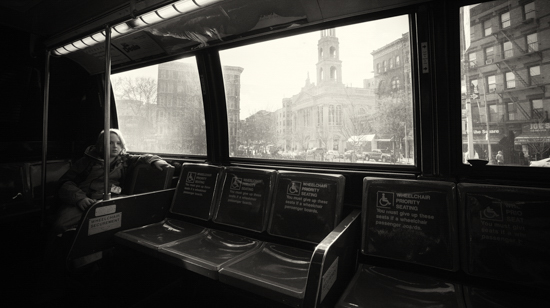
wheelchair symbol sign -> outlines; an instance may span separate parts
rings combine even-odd
[[[189,172],[186,178],[186,183],[194,183],[195,181],[196,173],[194,172]]]
[[[387,208],[391,207],[394,203],[394,193],[392,192],[388,192],[380,191],[378,192],[377,193],[377,207]]]
[[[240,178],[236,176],[234,176],[231,180],[230,189],[235,190],[240,190],[241,188],[242,182],[242,178]]]
[[[302,182],[292,181],[291,182],[287,187],[287,194],[294,195],[300,195],[301,188]]]

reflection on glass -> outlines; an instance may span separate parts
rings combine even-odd
[[[116,102],[119,127],[124,133],[130,150],[138,152],[176,154],[191,154],[206,155],[206,135],[204,117],[204,109],[198,71],[194,57],[186,59],[168,62],[118,74],[112,76],[112,84]]]
[[[550,166],[540,160],[546,161],[550,155],[550,122],[548,114],[550,110],[550,101],[545,93],[548,83],[549,66],[540,65],[548,61],[549,54],[540,51],[550,49],[550,41],[537,39],[541,37],[550,37],[550,29],[546,26],[550,20],[550,1],[528,1],[511,0],[509,1],[492,1],[460,8],[461,19],[462,85],[462,141],[463,163],[468,164],[467,159],[483,159],[492,164],[520,166]]]
[[[407,15],[382,20],[326,30],[220,51],[220,56],[223,66],[229,125],[230,156],[269,159],[324,161],[347,163],[359,163],[414,164],[413,100],[412,94],[409,23]]]

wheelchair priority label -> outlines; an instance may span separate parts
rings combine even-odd
[[[186,183],[195,183],[196,173],[197,172],[189,172],[186,178]]]
[[[288,184],[287,189],[287,194],[300,196],[301,190],[302,182],[294,181],[292,181]]]
[[[392,208],[394,205],[395,196],[393,192],[379,191],[377,193],[377,207],[384,208]]]
[[[482,210],[480,211],[480,215],[482,220],[501,221],[503,221],[503,214],[502,203],[500,202],[493,202],[492,204],[486,207]]]
[[[231,180],[230,187],[231,190],[241,190],[242,182],[242,178],[236,177],[238,176],[233,176]]]

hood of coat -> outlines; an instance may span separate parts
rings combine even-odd
[[[94,160],[103,164],[104,160],[103,156],[101,156],[99,152],[95,146],[93,145],[87,147],[84,153],[86,156]],[[119,154],[111,163],[111,165],[117,165],[120,163],[124,163],[125,161],[123,155],[124,154]]]

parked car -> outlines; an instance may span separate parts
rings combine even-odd
[[[314,147],[316,148],[309,149],[307,150],[307,154],[310,155],[318,155],[323,154],[327,151],[324,148],[320,147]]]
[[[330,160],[334,159],[338,159],[343,158],[343,155],[337,151],[335,150],[330,150],[326,152],[325,158]]]
[[[535,161],[531,161],[530,164],[531,167],[550,167],[550,157]]]
[[[357,151],[351,150],[349,150],[344,153],[344,158],[347,159],[351,159],[351,158],[353,154],[355,160],[356,158],[357,160],[358,156],[356,152]]]
[[[374,149],[371,151],[362,153],[365,161],[368,161],[372,159],[376,161],[389,162],[395,162],[395,157],[392,152],[391,150]]]

